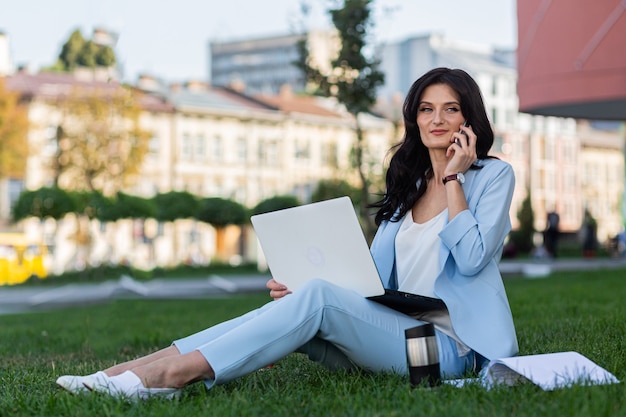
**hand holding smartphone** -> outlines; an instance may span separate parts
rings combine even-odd
[[[459,138],[455,138],[455,142],[458,146],[462,146]],[[469,126],[469,122],[467,119],[463,124],[462,126],[464,127],[468,127]],[[460,130],[459,133],[460,133],[467,137],[463,131],[464,130]]]

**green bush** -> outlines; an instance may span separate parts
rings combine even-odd
[[[298,206],[301,204],[295,196],[287,195],[283,195],[281,196],[275,196],[262,201],[258,204],[252,209],[252,215],[255,215]]]

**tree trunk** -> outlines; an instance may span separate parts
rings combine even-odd
[[[364,229],[364,232],[368,243],[372,241],[376,230],[375,224],[372,217],[369,212],[369,181],[363,165],[364,141],[364,134],[358,118],[358,113],[355,116],[355,127],[356,139],[355,152],[357,169],[358,171],[361,184],[361,198],[359,212]]]
[[[222,261],[226,260],[226,227],[219,227],[215,226],[216,234],[216,257]]]

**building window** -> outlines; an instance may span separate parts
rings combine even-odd
[[[599,181],[599,173],[598,166],[594,164],[588,164],[587,167],[587,175],[590,181],[588,182],[592,183],[595,183]]]
[[[544,143],[545,160],[548,161],[554,161],[556,157],[554,147],[555,149],[555,138],[546,138],[545,142]]]
[[[276,141],[272,141],[268,143],[267,150],[267,165],[272,166],[277,166],[279,162],[279,159],[278,144]]]
[[[204,160],[206,156],[206,141],[204,135],[200,135],[196,137],[195,144],[195,155],[193,155],[194,159],[199,160]]]
[[[555,195],[556,193],[556,178],[554,174],[550,172],[542,171],[543,176],[543,180],[545,191],[550,195]]]
[[[302,140],[296,142],[295,153],[295,158],[298,159],[309,159],[310,155],[310,145],[308,141]]]
[[[223,196],[224,194],[224,182],[222,177],[220,176],[216,176],[213,180],[213,191],[215,195],[219,196]]]
[[[158,155],[160,150],[160,141],[158,136],[153,135],[149,141],[148,148],[149,154],[154,155]]]
[[[577,187],[576,180],[576,173],[577,172],[568,170],[568,171],[564,173],[564,190],[567,192],[571,192],[575,191]]]
[[[337,147],[335,143],[328,143],[324,145],[323,144],[322,149],[321,160],[323,165],[328,166],[333,168],[337,168],[338,164]]]
[[[182,142],[181,157],[182,160],[190,160],[192,156],[193,153],[192,148],[192,139],[190,135],[188,134],[183,134]]]
[[[236,180],[237,185],[236,189],[232,192],[233,199],[236,201],[240,201],[241,202],[246,201],[247,193],[247,182],[245,177],[241,177]]]
[[[247,148],[246,139],[244,138],[239,138],[237,141],[237,158],[239,162],[245,163],[247,160]]]
[[[265,141],[259,141],[258,154],[259,165],[272,166],[278,165],[279,158],[278,157],[278,145],[276,141],[269,140]]]
[[[506,118],[505,122],[510,126],[515,124],[516,116],[516,112],[513,110],[510,109],[506,111]]]
[[[222,138],[219,136],[215,136],[213,141],[212,152],[212,159],[216,161],[217,161],[221,160],[222,156]]]
[[[494,137],[494,139],[493,148],[494,152],[503,153],[503,146],[504,140],[502,135],[498,134],[497,133]]]

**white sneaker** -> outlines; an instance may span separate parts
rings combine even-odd
[[[120,397],[131,401],[144,400],[151,398],[158,397],[168,399],[173,399],[180,396],[181,390],[174,388],[146,388],[141,382],[140,378],[131,371],[127,371],[119,375],[105,378],[94,378],[84,382],[85,387],[93,391],[115,397]]]
[[[99,371],[96,373],[84,376],[80,376],[66,375],[61,376],[56,380],[56,384],[60,387],[68,391],[73,394],[77,394],[82,393],[89,392],[85,385],[86,382],[91,383],[92,380],[103,380],[109,377],[103,372]]]

